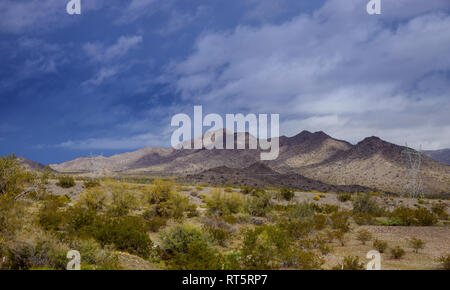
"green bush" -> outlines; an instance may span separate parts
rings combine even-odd
[[[354,200],[353,203],[353,212],[356,214],[364,214],[379,215],[381,210],[378,206],[376,202],[376,201],[373,200],[369,194],[358,194]]]
[[[83,183],[83,187],[86,188],[86,189],[100,186],[100,181],[96,179],[92,178],[90,178],[86,180]]]
[[[365,268],[363,263],[361,261],[360,263],[359,257],[355,256],[346,256],[341,263],[332,268],[334,269],[332,270],[364,270]]]
[[[344,232],[348,232],[350,229],[350,225],[349,220],[350,214],[349,214],[346,212],[335,212],[337,213],[333,213],[330,217],[332,229],[342,230]]]
[[[366,242],[371,240],[372,239],[372,235],[369,231],[365,230],[361,230],[357,232],[357,240],[359,240],[364,246]]]
[[[270,194],[264,191],[259,191],[256,195],[256,196],[249,198],[247,202],[247,211],[250,215],[263,217],[267,215],[272,209],[273,208],[273,204],[271,200]]]
[[[419,253],[417,252],[425,247],[425,242],[420,239],[413,237],[408,241],[411,248],[413,248],[413,250],[415,253]]]
[[[240,212],[244,204],[244,202],[240,195],[233,193],[224,193],[219,189],[214,189],[211,193],[206,199],[206,203],[208,212],[218,216],[222,216],[226,215],[235,214]]]
[[[15,196],[23,192],[25,186],[30,176],[20,165],[15,154],[6,156],[0,157],[0,195],[9,194]]]
[[[80,239],[82,240],[77,240],[72,243],[71,248],[76,250],[80,252],[81,258],[81,269],[110,270],[116,270],[120,269],[120,265],[119,261],[118,256],[112,249],[107,248],[103,249],[100,244],[93,239]]]
[[[337,195],[337,199],[341,202],[345,202],[351,200],[352,198],[352,194],[348,193],[341,193]]]
[[[449,216],[446,211],[447,206],[445,203],[439,202],[441,203],[437,203],[433,204],[431,209],[433,213],[437,215],[440,219],[446,220],[450,217]]]
[[[168,218],[166,217],[152,216],[151,213],[149,217],[148,215],[149,213],[147,210],[145,213],[144,211],[143,217],[147,222],[149,230],[149,231],[153,232],[157,232],[163,227],[167,224]]]
[[[75,180],[72,176],[64,175],[62,177],[61,175],[58,179],[57,185],[63,188],[70,188],[75,186],[76,184]]]
[[[288,188],[284,188],[280,190],[280,194],[283,199],[287,201],[293,200],[291,199],[294,198],[295,194],[296,193],[292,190]]]
[[[446,270],[450,270],[450,254],[446,254],[448,255],[444,255],[440,257],[439,257],[438,261],[441,265],[442,269]]]
[[[400,207],[391,212],[391,218],[395,218],[400,221],[402,225],[407,226],[415,225],[416,226],[429,226],[433,225],[437,223],[437,217],[430,211],[424,208],[420,208],[415,210],[405,207]]]
[[[44,206],[39,210],[38,219],[40,225],[43,229],[48,230],[58,230],[63,223],[64,219],[64,213],[58,210],[63,204],[56,200],[50,200],[45,202]]]
[[[105,207],[106,203],[106,196],[105,192],[101,189],[93,188],[91,188],[80,194],[78,197],[77,205],[84,208],[88,210],[99,211],[100,211]]]
[[[161,257],[168,264],[170,269],[187,270],[216,270],[221,269],[223,259],[219,252],[210,245],[208,236],[204,235],[199,229],[191,226],[182,226],[180,225],[167,229],[161,233],[161,246],[160,244]]]
[[[391,248],[391,257],[394,259],[401,259],[404,255],[405,253],[404,248],[403,250],[400,246],[396,246],[398,247]]]
[[[59,241],[54,237],[50,235],[44,235],[40,234],[29,238],[20,238],[6,247],[4,251],[6,255],[6,261],[3,266],[4,269],[17,270],[25,270],[43,268],[56,269],[61,270],[65,269],[67,262],[66,254],[69,249],[69,247]]]
[[[373,242],[373,246],[378,252],[383,253],[385,252],[388,247],[388,246],[387,242],[379,240],[380,239],[375,239]]]
[[[316,208],[314,204],[307,202],[302,202],[289,207],[288,212],[288,216],[293,219],[297,219],[301,218],[312,217],[315,213]]]
[[[128,217],[109,218],[105,217],[97,219],[94,236],[103,246],[108,245],[113,245],[116,249],[138,255],[146,259],[150,254],[153,244],[148,235],[147,234],[147,224],[143,218],[127,216]]]
[[[92,236],[95,229],[94,224],[98,217],[96,211],[77,206],[72,208],[67,209],[65,216],[66,221],[65,221],[68,232],[72,235],[79,236]]]
[[[113,191],[112,192],[112,201],[108,211],[112,216],[124,216],[128,215],[129,212],[137,207],[138,202],[136,196],[131,192],[127,190],[115,190]]]

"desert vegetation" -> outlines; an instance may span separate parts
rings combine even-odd
[[[176,183],[170,179],[92,178],[52,173],[48,168],[38,172],[26,171],[17,163],[15,155],[0,158],[0,269],[65,269],[68,261],[66,255],[68,250],[78,250],[81,255],[82,269],[133,269],[135,265],[124,262],[123,256],[139,261],[140,268],[157,269],[330,269],[358,270],[365,268],[367,251],[375,249],[382,254],[384,268],[419,268],[449,269],[448,245],[449,231],[447,200],[425,200],[420,202],[372,193],[351,194],[346,193],[300,192],[289,189],[220,186],[214,187]],[[429,234],[415,235],[428,230],[438,231],[440,236]],[[390,233],[400,231],[394,237]]]

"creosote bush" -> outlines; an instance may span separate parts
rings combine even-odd
[[[202,233],[198,228],[190,226],[183,226],[179,225],[165,230],[161,233],[161,240],[160,251],[161,257],[168,265],[170,269],[185,270],[216,270],[221,269],[223,258],[221,254],[214,248],[210,245],[210,237]]]
[[[355,256],[346,256],[341,263],[332,268],[334,269],[332,270],[365,270],[364,263],[360,262],[359,257]]]
[[[206,199],[206,203],[207,207],[209,213],[219,216],[224,216],[232,214],[235,214],[240,212],[244,205],[244,200],[239,194],[233,193],[224,192],[220,189],[214,189]]]
[[[280,195],[284,200],[288,201],[293,200],[291,199],[295,196],[295,192],[292,190],[288,188],[284,188],[280,190]]]
[[[441,268],[445,270],[450,270],[450,254],[446,254],[448,255],[443,255],[440,257],[439,257],[438,261],[441,265]]]
[[[358,194],[354,200],[353,203],[353,212],[356,214],[364,214],[379,215],[381,211],[381,210],[375,201],[371,198],[370,194]]]
[[[404,256],[405,252],[400,246],[395,246],[397,247],[391,248],[391,257],[394,259],[400,259]]]
[[[72,176],[64,175],[62,177],[61,175],[58,179],[57,185],[63,188],[70,188],[75,186],[76,184],[75,180]]]
[[[337,199],[341,202],[345,202],[351,200],[352,198],[352,194],[348,193],[341,193],[337,195]]]
[[[364,245],[366,242],[371,240],[372,239],[372,235],[369,231],[365,230],[361,230],[357,232],[357,239]]]
[[[376,238],[373,242],[373,246],[378,252],[383,253],[385,252],[388,247],[388,246],[387,242],[377,239]]]
[[[424,249],[425,245],[425,242],[420,239],[413,237],[408,241],[410,246],[416,254],[417,253],[419,252],[419,250]]]

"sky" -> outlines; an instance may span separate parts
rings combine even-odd
[[[101,155],[107,156],[151,146],[169,147],[171,134],[177,128],[169,126],[172,116],[179,113],[193,114],[193,105],[203,105],[204,114],[280,113],[280,134],[292,137],[303,130],[326,132],[333,137],[356,143],[369,136],[377,136],[392,143],[430,150],[450,147],[450,0],[382,0],[381,15],[369,15],[366,10],[367,0],[120,0],[81,0],[81,15],[67,15],[66,8],[67,0],[1,0],[0,6],[0,156],[12,153],[43,163],[58,163],[82,156]]]

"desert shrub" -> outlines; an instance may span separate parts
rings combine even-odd
[[[331,224],[332,228],[335,229],[341,230],[344,232],[348,232],[350,229],[349,217],[350,215],[346,212],[341,211],[343,212],[338,212],[334,213],[330,216]]]
[[[228,192],[229,193],[233,192],[233,189],[230,187],[226,187],[224,190],[224,192]]]
[[[38,218],[39,224],[43,229],[48,230],[58,230],[61,226],[64,220],[64,213],[58,210],[63,205],[60,201],[56,200],[49,200],[45,202],[43,207],[39,211]]]
[[[288,201],[293,200],[291,199],[295,196],[295,192],[292,190],[288,188],[284,188],[280,190],[280,195],[283,199]]]
[[[204,234],[197,228],[190,226],[181,226],[181,225],[164,230],[161,235],[161,246],[160,244],[161,257],[168,264],[170,269],[187,270],[216,270],[221,268],[222,264],[222,258],[219,252],[210,245],[209,241],[209,237]]]
[[[67,262],[66,254],[70,247],[58,241],[54,236],[39,233],[36,236],[28,237],[27,238],[21,237],[13,243],[9,244],[4,251],[6,255],[6,261],[3,266],[5,269],[18,270],[24,270],[44,268],[57,269],[61,270],[66,268]]]
[[[229,226],[225,223],[221,222],[217,220],[213,220],[207,219],[204,224],[202,228],[205,232],[207,232],[214,241],[219,245],[225,247],[227,244],[227,242],[231,236],[231,230]]]
[[[422,199],[419,199],[417,200],[418,204],[423,204],[426,202]]]
[[[353,220],[354,220],[356,224],[361,225],[373,225],[376,221],[376,220],[372,215],[368,214],[354,214],[353,216]]]
[[[369,194],[358,194],[354,200],[353,203],[353,212],[356,214],[367,214],[376,215],[380,214],[380,209],[377,204],[376,201],[373,200]]]
[[[337,195],[337,199],[341,202],[345,202],[351,200],[352,196],[352,194],[348,193],[341,193]]]
[[[146,213],[145,211],[143,216],[145,220],[146,219],[149,231],[153,232],[157,232],[163,227],[167,224],[168,218],[166,217],[152,216],[148,218],[146,218]]]
[[[289,207],[288,212],[288,216],[293,219],[297,219],[301,218],[312,217],[315,213],[316,206],[311,203],[307,202],[301,202],[303,203],[298,203]]]
[[[402,225],[409,226],[413,225],[420,226],[429,226],[434,225],[437,221],[437,217],[430,211],[424,208],[420,208],[415,210],[405,207],[400,207],[391,212],[391,218],[395,218],[400,221]]]
[[[106,217],[98,218],[96,222],[94,236],[96,240],[100,242],[102,246],[109,245],[113,245],[116,249],[138,255],[142,257],[147,258],[150,254],[153,244],[148,235],[147,234],[147,225],[142,218],[127,216],[128,217],[108,218]]]
[[[25,213],[25,209],[23,204],[19,201],[15,200],[13,196],[5,194],[0,196],[0,237],[6,238],[12,236],[22,227],[23,223],[23,217]]]
[[[100,189],[92,189],[90,188],[84,192],[79,195],[78,198],[77,205],[84,208],[88,210],[100,211],[101,210],[105,207],[106,201],[106,195],[104,191]]]
[[[324,260],[321,256],[311,251],[308,251],[300,249],[298,250],[294,250],[292,254],[290,256],[290,263],[285,266],[288,266],[296,268],[294,269],[303,270],[320,270],[325,261]]]
[[[83,187],[87,189],[100,186],[100,181],[96,179],[90,178],[86,180],[85,180],[83,184]]]
[[[287,262],[292,259],[292,253],[290,250],[290,240],[287,232],[279,227],[273,226],[263,226],[253,229],[249,229],[244,232],[244,239],[241,248],[242,259],[241,263],[245,269],[252,270],[278,269],[281,265],[282,262]]]
[[[436,215],[432,212],[424,208],[418,208],[420,209],[416,209],[415,214],[416,224],[420,226],[431,226],[437,223],[438,220],[437,219]]]
[[[283,222],[279,225],[280,227],[285,229],[291,238],[296,239],[300,239],[305,237],[310,234],[313,230],[313,224],[306,221],[294,220],[287,222]]]
[[[447,206],[445,203],[439,202],[441,203],[437,203],[433,204],[431,209],[434,214],[435,214],[441,219],[447,220],[448,219],[448,215],[446,211]]]
[[[113,250],[108,248],[109,247],[102,248],[100,244],[93,239],[81,239],[73,242],[71,246],[72,249],[75,249],[80,252],[81,258],[81,269],[110,270],[116,270],[120,269],[119,261],[118,256]]]
[[[112,201],[108,211],[112,216],[123,216],[128,215],[129,212],[137,207],[138,203],[138,201],[135,195],[135,194],[128,190],[122,190],[118,189],[120,190],[113,190],[112,193]]]
[[[65,216],[65,221],[67,230],[71,235],[82,236],[91,236],[93,231],[95,231],[95,227],[94,229],[93,226],[98,216],[96,211],[84,208],[77,206],[67,209]]]
[[[375,239],[373,242],[373,246],[378,252],[383,253],[385,252],[388,247],[388,246],[387,242],[379,240],[380,239]]]
[[[76,184],[75,180],[72,176],[64,175],[63,175],[58,178],[58,180],[57,185],[63,188],[70,188],[75,186]]]
[[[439,257],[438,261],[441,265],[441,268],[445,270],[450,270],[450,254],[446,254],[448,255],[444,255],[440,257]]]
[[[238,252],[232,252],[225,254],[223,257],[223,270],[241,270],[242,268],[242,266],[240,262],[242,259],[242,257],[240,253]]]
[[[321,230],[325,228],[328,220],[327,216],[321,214],[317,214],[313,216],[312,222],[315,230]]]
[[[325,204],[320,205],[314,204],[312,204],[313,207],[316,212],[326,214],[331,214],[339,211],[339,207],[337,205]]]
[[[413,237],[408,241],[410,246],[416,254],[417,252],[425,247],[425,242],[420,239]]]
[[[394,259],[401,259],[404,255],[405,253],[404,248],[403,250],[400,246],[396,246],[398,247],[391,248],[391,257]]]
[[[346,231],[340,229],[333,231],[333,232],[335,239],[336,239],[340,242],[341,246],[345,246],[346,240]]]
[[[359,240],[363,245],[368,241],[372,239],[372,235],[369,231],[365,230],[361,230],[357,232],[357,240]]]
[[[317,195],[313,197],[313,200],[318,201],[322,198],[318,195]]]
[[[249,198],[246,205],[248,213],[253,216],[265,216],[272,210],[273,206],[271,199],[270,194],[264,191],[260,191],[255,197]]]
[[[219,189],[215,189],[211,192],[210,196],[206,198],[206,203],[208,212],[218,216],[222,216],[226,215],[235,214],[239,212],[243,206],[244,202],[242,198],[237,194],[231,193],[224,193]]]
[[[195,213],[189,201],[188,197],[178,193],[173,190],[173,184],[174,183],[160,180],[156,180],[154,185],[148,197],[148,201],[151,206],[150,212],[148,214],[149,217],[153,216],[166,217],[180,219],[184,217],[184,214],[187,210],[191,217]]]
[[[0,157],[0,195],[9,194],[15,196],[23,192],[25,186],[30,176],[20,165],[15,154],[11,154],[6,156]]]
[[[364,263],[360,262],[359,257],[355,256],[347,256],[345,257],[344,257],[343,261],[334,267],[333,266],[333,270],[365,270]]]

